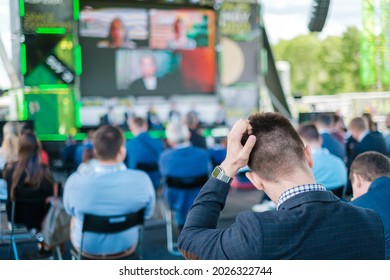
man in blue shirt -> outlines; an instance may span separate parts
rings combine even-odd
[[[327,149],[322,147],[322,139],[315,125],[313,124],[307,124],[302,126],[298,129],[298,133],[303,140],[304,143],[310,147],[312,154],[313,161],[314,165],[312,169],[316,182],[323,184],[326,189],[332,191],[336,195],[341,198],[343,193],[344,188],[347,183],[347,170],[345,165],[343,161],[339,158],[330,153]]]
[[[126,153],[123,132],[117,127],[106,125],[99,128],[94,135],[93,142],[96,157],[98,161],[90,172],[82,173],[76,172],[69,177],[65,183],[63,200],[66,211],[72,217],[71,236],[72,245],[78,250],[80,247],[84,214],[105,215],[121,215],[138,211],[145,207],[145,219],[151,218],[154,212],[155,202],[155,192],[151,181],[146,173],[142,171],[128,170],[123,163]],[[125,257],[131,255],[135,251],[138,240],[138,228],[132,228],[119,233],[107,234],[85,233],[83,251],[87,253],[89,258],[102,258],[112,256],[118,256]]]
[[[336,137],[334,137],[331,133],[333,121],[332,117],[328,114],[324,113],[319,116],[317,121],[316,122],[319,131],[322,138],[322,147],[327,149],[330,153],[338,157],[343,160],[345,160],[345,147],[338,141]]]
[[[190,137],[190,133],[187,127],[182,122],[173,122],[168,124],[166,131],[167,141],[172,149],[167,150],[162,153],[159,164],[162,176],[164,179],[164,188],[163,190],[164,196],[171,208],[175,211],[176,220],[179,230],[184,224],[187,213],[204,182],[206,181],[211,170],[211,161],[210,156],[207,150],[192,146],[189,141]],[[184,182],[188,181],[188,184],[180,185],[180,181]]]
[[[353,199],[352,204],[358,206],[375,210],[381,218],[384,226],[386,251],[386,259],[390,259],[390,159],[387,157],[377,152],[366,152],[359,155],[353,162],[351,168],[350,176],[352,184],[353,194]]]
[[[151,137],[148,132],[148,125],[146,120],[139,117],[134,117],[129,122],[130,129],[135,137],[134,139],[129,139],[126,143],[127,152],[126,163],[129,169],[137,169],[145,171],[148,174],[152,181],[155,189],[157,189],[160,185],[160,180],[161,178],[158,165],[158,162],[161,154],[164,149],[161,139]]]

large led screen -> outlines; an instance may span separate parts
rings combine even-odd
[[[160,96],[206,94],[213,94],[215,90],[216,64],[215,53],[215,12],[209,9],[190,8],[182,9],[127,7],[110,6],[100,3],[99,6],[89,5],[82,6],[79,25],[79,39],[82,49],[83,71],[80,81],[81,85],[81,96],[123,97],[132,96]]]

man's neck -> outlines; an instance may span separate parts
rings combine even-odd
[[[369,134],[369,130],[365,130],[367,131],[363,131],[359,136],[357,140],[359,142],[361,142],[364,138],[366,136]]]
[[[330,133],[331,132],[330,128],[322,127],[320,128],[319,129],[319,133],[321,134],[326,133]]]
[[[99,164],[102,165],[113,165],[121,163],[122,161],[118,159],[115,159],[111,160],[99,160]]]
[[[311,171],[306,173],[304,170],[299,170],[292,175],[282,179],[277,182],[267,182],[265,185],[264,190],[274,203],[278,203],[279,198],[282,194],[282,193],[291,188],[302,185],[313,184],[317,183]]]
[[[322,147],[321,143],[317,142],[309,142],[307,143],[311,150],[321,150],[322,148]]]
[[[146,132],[146,130],[140,129],[136,129],[133,131],[133,135],[136,137],[142,133]]]

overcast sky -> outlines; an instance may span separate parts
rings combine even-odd
[[[310,17],[311,7],[314,0],[262,0],[263,6],[263,16],[270,41],[274,44],[281,39],[290,39],[302,34],[309,34],[308,25]],[[331,4],[325,26],[321,34],[324,37],[330,35],[341,35],[348,26],[356,26],[360,28],[361,24],[361,4],[363,0],[331,0]],[[8,4],[10,0],[0,0],[0,36],[8,52],[10,53],[10,38],[9,9]],[[5,74],[2,64],[0,60],[0,88],[9,86],[9,81]]]
[[[314,0],[262,0],[263,6],[263,17],[269,37],[272,43],[276,43],[281,39],[290,39],[302,34],[309,34],[308,25],[310,19],[311,7]],[[321,34],[324,37],[330,35],[341,35],[348,26],[357,26],[360,30],[361,22],[361,4],[363,0],[331,0],[327,19],[323,30]]]

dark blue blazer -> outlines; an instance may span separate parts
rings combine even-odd
[[[354,205],[375,210],[381,218],[384,226],[385,241],[386,247],[386,259],[390,259],[390,177],[380,177],[371,184],[367,193],[359,197],[355,200],[351,202]]]
[[[339,142],[332,134],[326,132],[321,134],[323,142],[322,147],[328,149],[330,153],[340,158],[344,161],[345,157],[345,149],[344,145]]]
[[[362,140],[363,141],[357,142],[355,143],[353,148],[348,159],[348,168],[350,167],[354,159],[359,155],[365,152],[370,151],[375,151],[380,153],[386,156],[388,155],[388,150],[387,145],[385,139],[381,133],[375,132],[371,132],[365,136]]]
[[[312,191],[299,194],[281,204],[279,210],[269,211],[260,213],[252,212],[243,212],[238,215],[235,223],[226,229],[216,229],[220,213],[224,206],[229,189],[229,185],[211,177],[208,182],[204,185],[190,210],[184,227],[179,237],[179,247],[185,258],[198,259],[321,259],[384,259],[385,253],[383,226],[380,218],[375,211],[354,206],[349,203],[343,202],[329,191]]]

